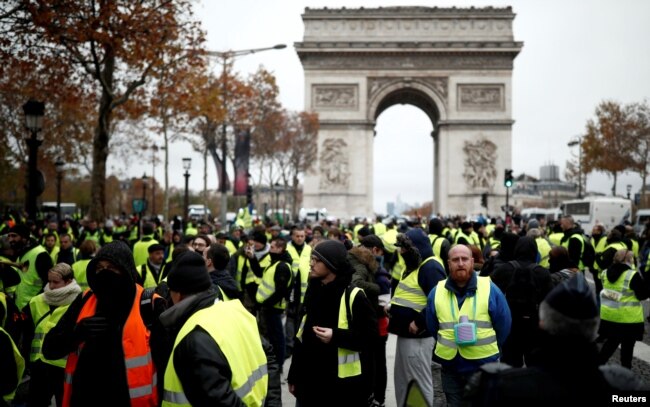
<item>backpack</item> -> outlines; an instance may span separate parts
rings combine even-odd
[[[538,320],[538,302],[537,304],[538,291],[533,276],[533,269],[538,266],[535,262],[523,268],[517,261],[513,260],[508,263],[513,266],[514,271],[512,277],[504,292],[506,298],[510,308],[513,320]]]
[[[593,270],[596,257],[595,249],[593,245],[590,240],[583,235],[582,239],[583,241],[583,249],[582,258],[583,266],[589,270]]]

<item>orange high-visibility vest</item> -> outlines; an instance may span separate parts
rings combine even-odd
[[[158,406],[158,400],[156,370],[153,363],[149,343],[150,333],[143,322],[140,312],[140,300],[143,290],[142,286],[136,285],[136,292],[131,310],[123,329],[123,340],[122,340],[131,406],[136,407]],[[64,371],[65,377],[64,383],[63,406],[69,407],[73,389],[72,382],[79,356],[84,345],[82,342],[76,351],[69,354]],[[77,319],[77,323],[85,318],[95,316],[97,301],[95,294],[91,294],[83,306]]]

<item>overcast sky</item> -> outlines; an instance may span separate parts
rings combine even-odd
[[[610,99],[625,103],[636,102],[650,97],[650,0],[512,0],[508,2],[476,0],[398,1],[344,0],[314,1],[256,0],[221,1],[205,0],[196,9],[207,31],[208,47],[216,51],[256,48],[285,43],[288,49],[263,52],[238,58],[234,68],[243,73],[254,72],[261,63],[277,76],[282,103],[290,110],[304,110],[304,74],[293,44],[302,41],[303,29],[301,15],[305,8],[337,7],[422,6],[451,7],[512,6],[515,13],[514,38],[524,43],[523,51],[515,59],[513,75],[513,167],[515,174],[526,173],[539,177],[539,166],[550,163],[560,165],[561,175],[572,150],[566,145],[574,136],[584,133],[586,121],[593,117],[595,108],[601,100]],[[421,110],[411,106],[394,106],[379,116],[375,141],[374,206],[376,211],[385,212],[385,202],[394,200],[398,193],[403,201],[420,203],[431,200],[433,189],[431,123]],[[202,190],[202,156],[179,145],[170,159],[170,182],[178,187],[184,185],[180,159],[187,155],[193,157],[190,189]],[[590,174],[586,189],[607,192],[611,190],[611,179],[604,175]],[[642,184],[636,173],[619,176],[617,194],[624,195],[627,184],[632,184],[634,193]],[[209,189],[217,188],[217,180],[213,164],[209,162]],[[133,167],[133,177],[152,168]],[[163,173],[160,164],[157,173]]]

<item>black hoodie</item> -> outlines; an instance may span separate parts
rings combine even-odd
[[[549,271],[535,262],[538,255],[538,249],[534,238],[525,236],[518,239],[515,247],[514,254],[515,262],[510,261],[503,263],[495,264],[494,271],[491,276],[492,280],[506,295],[516,270],[528,269],[532,269],[532,280],[535,287],[536,296],[535,301],[538,306],[541,303],[553,286]],[[509,300],[512,312],[512,305]]]

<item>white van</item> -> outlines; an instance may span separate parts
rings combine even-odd
[[[642,233],[645,228],[645,226],[650,220],[650,209],[638,209],[636,213],[634,224],[634,230],[638,237]]]
[[[188,205],[188,217],[193,220],[198,220],[203,219],[206,214],[209,221],[211,219],[211,210],[204,205],[200,205],[196,204],[194,205]]]
[[[328,215],[327,213],[327,209],[323,208],[301,208],[299,212],[299,221],[304,222],[314,222],[321,221],[326,219]]]
[[[603,225],[607,231],[629,219],[631,215],[632,202],[627,199],[616,197],[602,197],[587,197],[583,199],[570,200],[562,203],[563,214],[572,216],[575,222],[580,224],[586,234],[590,234],[594,225],[598,223]]]

